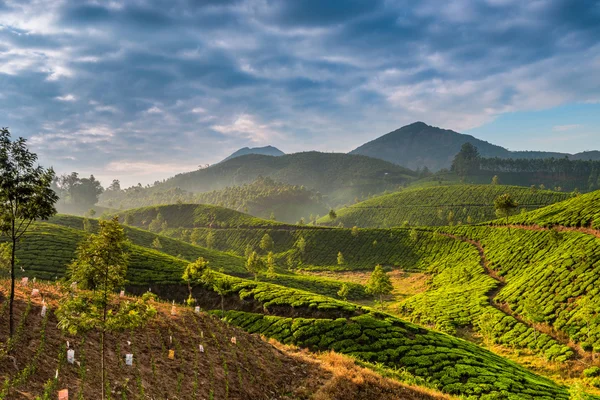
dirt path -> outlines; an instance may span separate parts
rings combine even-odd
[[[489,264],[485,255],[484,249],[480,243],[471,239],[446,233],[442,233],[442,235],[471,244],[478,250],[480,258],[480,264],[488,275],[499,283],[486,293],[491,306],[506,314],[511,316],[523,324],[548,335],[556,341],[572,349],[579,358],[587,359],[591,359],[591,355],[586,352],[579,346],[574,343],[564,334],[555,330],[549,325],[540,323],[534,325],[527,321],[519,315],[512,311],[508,304],[496,302],[495,299],[498,294],[506,285],[505,278],[499,275],[497,271],[489,267]]]

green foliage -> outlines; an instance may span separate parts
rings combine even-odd
[[[366,285],[366,292],[374,296],[379,297],[380,304],[383,310],[383,296],[391,294],[393,286],[389,277],[383,269],[381,265],[377,265],[374,270],[370,276],[368,281]]]
[[[72,282],[76,282],[80,288],[96,291],[111,292],[124,286],[128,259],[126,252],[127,240],[123,229],[119,224],[116,217],[110,221],[100,221],[100,230],[98,234],[93,234],[80,244],[77,250],[77,257],[69,266],[68,274]]]
[[[261,240],[259,245],[260,249],[266,252],[270,251],[273,249],[274,245],[273,239],[271,237],[268,233],[265,233]]]
[[[256,280],[258,276],[258,275],[264,268],[264,264],[258,254],[254,250],[250,255],[247,260],[246,265],[246,269],[249,273],[254,275],[254,279]]]
[[[242,328],[251,333],[258,333],[287,344],[291,344],[317,351],[333,350],[372,363],[377,362],[388,368],[404,368],[414,376],[426,379],[443,391],[455,395],[494,398],[537,399],[569,399],[565,389],[471,343],[442,334],[424,329],[385,314],[368,313],[354,317],[333,319],[287,318],[233,311],[226,313],[227,321]]]
[[[600,190],[582,195],[521,215],[514,216],[510,219],[510,223],[531,225],[533,224],[547,227],[555,225],[559,225],[571,227],[589,227],[595,229],[600,229],[600,209],[598,205],[600,202]]]
[[[496,214],[496,216],[500,218],[505,217],[508,222],[508,217],[516,213],[516,211],[519,205],[517,201],[514,199],[512,197],[508,192],[497,197],[494,201],[494,207]]]
[[[12,245],[9,243],[0,243],[0,277],[4,277],[10,275],[11,259]]]
[[[337,259],[337,264],[338,266],[342,266],[346,263],[345,262],[342,252],[338,252]]]
[[[197,283],[201,281],[204,273],[208,269],[209,262],[200,256],[197,260],[191,263],[187,264],[182,276],[182,280],[186,282],[188,286],[189,293],[188,302],[191,303],[192,301],[192,287]]]
[[[593,367],[588,368],[583,371],[583,376],[587,378],[600,376],[600,367],[596,366],[591,366]]]
[[[466,142],[462,146],[460,151],[456,155],[452,163],[451,170],[455,172],[462,177],[474,173],[478,171],[480,167],[480,157],[479,153],[477,149],[472,143]]]
[[[472,223],[476,223],[491,220],[497,218],[493,204],[495,199],[502,194],[509,193],[519,204],[522,209],[532,210],[570,198],[570,194],[547,191],[539,191],[533,192],[529,189],[516,186],[492,185],[454,185],[406,189],[393,193],[376,197],[339,210],[337,220],[343,222],[345,226],[354,226],[376,228],[399,227],[405,224],[415,226],[436,226],[449,225],[458,221]],[[327,218],[322,218],[318,223],[332,226]]]
[[[153,240],[152,245],[152,247],[155,249],[159,250],[162,249],[162,245],[158,237],[157,237]]]
[[[349,293],[349,288],[347,284],[345,282],[340,288],[340,289],[337,293],[337,294],[342,300],[346,301]]]

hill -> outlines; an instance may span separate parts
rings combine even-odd
[[[495,219],[494,199],[501,194],[509,193],[519,204],[521,210],[532,210],[570,198],[572,194],[545,190],[534,190],[527,188],[515,186],[495,185],[470,185],[459,184],[451,186],[435,186],[412,189],[407,189],[394,193],[376,197],[337,211],[337,219],[331,220],[328,215],[317,222],[335,225],[342,224],[347,227],[375,227],[379,228],[404,225],[421,226],[433,226],[474,223]]]
[[[308,221],[311,215],[325,215],[329,209],[320,193],[302,186],[285,184],[268,178],[259,177],[253,182],[237,186],[231,186],[223,189],[202,193],[192,193],[181,189],[153,190],[140,189],[135,187],[119,191],[108,191],[104,193],[101,199],[103,203],[117,206],[120,210],[167,204],[185,203],[208,204],[222,206],[265,219],[275,219],[292,224],[303,218]],[[114,214],[119,210],[113,210]]]
[[[361,146],[349,153],[352,154],[359,154],[384,160],[413,169],[426,167],[434,171],[450,167],[453,159],[464,143],[470,143],[477,147],[482,157],[491,158],[539,159],[546,158],[562,158],[566,156],[575,159],[590,159],[600,160],[600,152],[588,152],[572,155],[564,153],[536,151],[510,151],[504,148],[476,138],[470,135],[462,134],[454,131],[431,126],[421,122],[415,122],[380,137]]]
[[[142,329],[107,335],[107,375],[110,394],[115,398],[244,399],[322,399],[326,398],[367,400],[372,398],[421,400],[449,398],[431,390],[411,386],[387,379],[356,365],[352,359],[332,353],[318,356],[292,349],[274,342],[268,343],[204,312],[197,314],[189,308],[176,307],[176,316],[171,315],[171,305],[154,301],[158,314]],[[97,398],[101,375],[97,366],[100,359],[99,333],[94,331],[78,338],[59,331],[53,310],[62,295],[57,287],[39,282],[33,285],[42,293],[48,310],[45,317],[41,316],[41,297],[30,298],[31,287],[17,287],[16,306],[16,319],[20,324],[12,344],[13,354],[9,359],[5,352],[0,352],[0,379],[3,383],[0,393],[2,399],[56,398],[58,389],[68,389],[70,398]],[[7,338],[6,308],[7,281],[0,281],[0,343]],[[75,351],[76,364],[68,364],[66,358],[66,344]],[[133,366],[125,366],[125,353],[133,354]],[[169,359],[167,352],[174,349],[174,359]]]
[[[242,148],[236,151],[229,156],[225,158],[222,162],[241,156],[251,154],[255,154],[271,156],[281,156],[286,154],[278,149],[274,147],[269,145],[269,146],[251,148],[247,147]]]
[[[125,222],[129,225],[152,230],[158,232],[166,230],[168,228],[196,228],[200,227],[209,228],[244,228],[251,227],[255,228],[268,227],[285,226],[285,224],[275,221],[257,218],[244,213],[223,207],[203,204],[170,204],[139,208],[121,212],[117,214],[121,221]]]
[[[591,228],[596,230],[600,230],[600,191],[600,190],[589,193],[580,195],[568,200],[545,207],[522,215],[511,217],[510,222],[516,224],[547,226],[557,226],[576,227]],[[501,224],[505,223],[502,221],[497,221]]]
[[[415,173],[403,167],[377,159],[362,156],[332,153],[306,152],[275,157],[260,155],[245,155],[199,170],[178,175],[152,187],[150,191],[163,190],[177,188],[192,192],[206,192],[251,183],[261,175],[286,184],[303,186],[316,190],[325,196],[328,203],[335,205],[352,202],[355,197],[360,197],[393,189],[406,184],[415,178]]]

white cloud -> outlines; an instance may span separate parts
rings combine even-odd
[[[211,126],[212,129],[225,135],[230,136],[247,139],[255,143],[261,143],[266,144],[272,140],[280,138],[283,136],[276,128],[281,126],[281,122],[273,122],[266,124],[262,124],[258,122],[255,116],[245,113],[244,113],[236,117],[236,118],[232,123],[228,124]]]
[[[559,125],[553,126],[552,130],[556,132],[562,132],[575,130],[584,126],[580,124],[568,124],[566,125]]]
[[[77,97],[72,94],[68,94],[64,96],[60,96],[56,97],[57,100],[67,102],[72,102],[76,101]]]
[[[163,112],[163,110],[156,106],[154,106],[145,111],[147,112],[145,113],[152,114],[159,114]]]

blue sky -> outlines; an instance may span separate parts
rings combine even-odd
[[[154,1],[0,0],[0,126],[8,126],[14,135],[27,137],[45,165],[52,165],[60,172],[95,173],[105,184],[114,177],[128,185],[160,179],[218,161],[240,147],[271,144],[286,152],[307,150],[348,151],[373,138],[416,121],[468,133],[514,150],[545,150],[573,152],[600,148],[600,1],[576,0],[457,0],[453,1],[327,0],[160,0]]]

